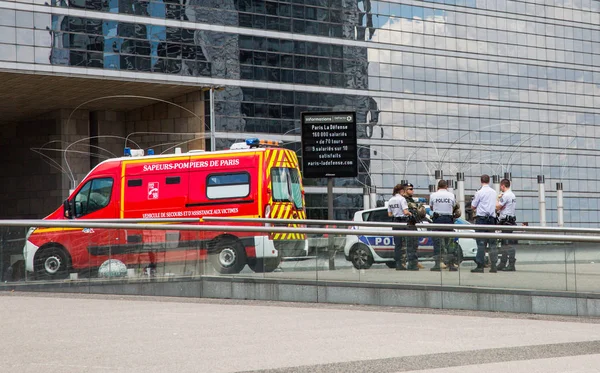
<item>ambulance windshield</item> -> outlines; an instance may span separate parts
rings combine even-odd
[[[298,209],[303,207],[301,190],[299,174],[297,169],[285,168],[272,168],[271,171],[272,188],[273,194],[273,200],[277,202],[293,202]]]

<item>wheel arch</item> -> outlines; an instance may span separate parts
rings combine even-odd
[[[368,245],[362,242],[359,241],[355,243],[350,247],[349,252],[350,254],[359,247],[366,247],[371,254],[371,255],[375,254],[372,248]]]
[[[232,234],[228,233],[224,233],[215,237],[208,242],[207,247],[208,253],[212,253],[214,252],[218,242],[230,239],[230,240],[234,240],[240,242],[245,249],[245,246],[242,240],[238,237]]]
[[[34,261],[42,253],[46,250],[53,248],[55,248],[59,249],[64,252],[68,261],[68,267],[71,268],[72,264],[72,258],[70,253],[64,245],[58,242],[54,241],[50,241],[40,246],[36,251],[34,255]]]

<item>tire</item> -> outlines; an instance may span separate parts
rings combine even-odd
[[[282,259],[278,257],[276,258],[258,258],[251,261],[248,261],[248,265],[253,272],[259,273],[272,272],[277,269]]]
[[[209,254],[209,260],[217,272],[221,274],[235,274],[240,272],[246,264],[246,255],[244,246],[236,239],[229,237],[218,239],[214,245],[214,249]]]
[[[353,247],[350,252],[350,259],[353,265],[357,269],[369,269],[372,265],[374,261],[373,257],[368,247],[364,244],[360,244]]]
[[[459,245],[458,244],[457,256],[457,260],[458,264],[461,264],[463,261],[464,260],[463,255],[463,251],[461,246]]]
[[[62,248],[57,246],[50,246],[38,251],[35,255],[34,260],[34,270],[36,279],[43,279],[48,280],[63,279],[68,277],[71,265],[70,258],[66,251]]]
[[[394,262],[386,262],[385,265],[386,263],[387,267],[392,269],[396,268],[396,263]]]

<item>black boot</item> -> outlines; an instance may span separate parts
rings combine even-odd
[[[402,263],[401,261],[397,261],[396,264],[396,269],[397,271],[401,271],[402,269],[402,271],[406,270],[406,268]]]
[[[419,269],[417,262],[410,262],[408,266],[407,265],[407,270],[410,271],[418,271]]]
[[[484,266],[481,264],[477,264],[477,267],[471,270],[472,273],[483,273],[484,271]]]
[[[497,270],[501,271],[505,270],[506,266],[506,261],[503,261],[501,260],[497,267]]]
[[[490,268],[489,273],[497,273],[497,266],[495,260],[493,263],[492,261]]]
[[[432,271],[441,271],[440,262],[441,262],[440,257],[436,255],[435,257],[434,255],[434,266],[429,270]]]
[[[513,262],[512,263],[508,263],[510,264],[501,270],[503,271],[516,271],[515,267],[515,263]]]

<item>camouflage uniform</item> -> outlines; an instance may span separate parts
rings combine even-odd
[[[421,223],[424,212],[424,206],[416,201],[413,197],[407,196],[405,198],[408,204],[408,209],[412,215],[407,224],[407,230],[417,230],[416,224]],[[418,269],[418,257],[417,253],[418,247],[418,237],[405,237],[406,242],[407,254],[407,269],[412,270]]]

